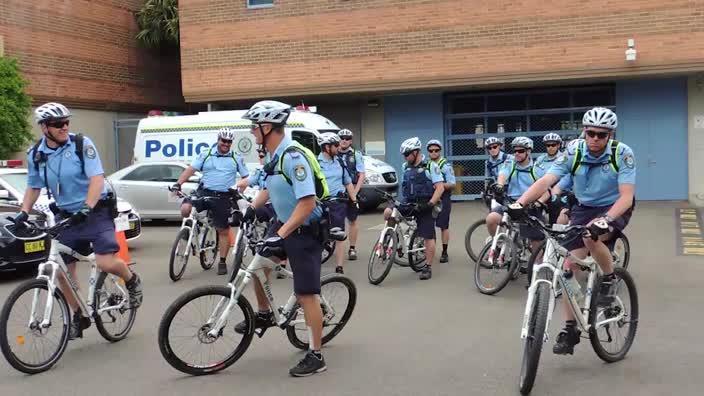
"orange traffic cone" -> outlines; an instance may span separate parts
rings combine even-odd
[[[119,250],[117,254],[119,258],[129,265],[136,264],[131,259],[128,249],[127,241],[125,236],[124,231],[116,232],[116,238],[119,246]]]

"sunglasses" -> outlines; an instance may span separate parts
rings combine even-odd
[[[492,146],[488,146],[487,149],[490,150],[498,149],[501,146],[499,145],[490,145]]]
[[[526,153],[526,150],[524,149],[516,149],[512,151],[515,153],[520,154]]]
[[[442,150],[438,149],[428,149],[428,152],[431,153],[438,153]]]
[[[607,132],[597,132],[592,130],[589,130],[585,131],[586,135],[591,138],[598,137],[598,139],[606,139],[609,135],[609,133]]]
[[[550,144],[545,144],[545,147],[557,147],[560,145],[556,143],[552,143]]]
[[[50,127],[57,128],[62,128],[67,125],[69,125],[69,120],[59,120],[61,121],[56,121],[48,122],[46,125]]]
[[[232,140],[220,139],[220,142],[224,144],[230,145],[232,144]]]
[[[404,158],[405,157],[408,157],[409,156],[415,152],[415,150],[411,151],[410,151],[403,153]]]
[[[341,137],[341,140],[347,141],[351,141],[352,139],[352,137]]]

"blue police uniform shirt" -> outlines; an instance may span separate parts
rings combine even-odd
[[[566,175],[570,174],[578,147],[582,154],[581,164],[572,177],[573,191],[578,201],[583,205],[592,207],[611,206],[620,196],[618,188],[620,184],[635,184],[636,176],[636,169],[635,158],[631,148],[620,142],[616,150],[617,156],[618,174],[612,167],[610,163],[611,149],[611,141],[609,141],[604,151],[600,156],[596,157],[589,153],[586,143],[582,138],[577,144],[569,146],[567,152],[556,160],[548,172],[562,178]]]
[[[560,155],[559,151],[555,156],[549,156],[546,152],[537,157],[534,162],[534,171],[537,178],[540,178],[545,175],[552,165],[552,164]]]
[[[321,168],[326,178],[330,195],[333,196],[341,192],[345,192],[346,190],[345,186],[352,183],[351,178],[345,167],[344,169],[336,156],[330,159],[326,159],[325,154],[319,153],[318,160]]]
[[[258,187],[261,189],[266,189],[265,178],[266,178],[266,174],[262,168],[260,168],[255,170],[253,174],[249,179],[249,186],[252,187]]]
[[[411,166],[405,161],[403,167],[403,180],[401,185],[404,203],[411,203],[430,199],[434,192],[434,186],[438,183],[443,183],[443,177],[439,167],[432,161],[426,162],[424,157],[418,166]],[[419,177],[422,173],[424,177]]]
[[[485,167],[485,177],[490,178],[497,179],[500,172],[502,166],[508,161],[513,160],[513,155],[500,151],[496,158],[490,157],[486,160]]]
[[[266,179],[266,186],[269,192],[269,198],[279,221],[285,223],[289,219],[295,208],[299,199],[310,196],[315,196],[316,192],[315,187],[314,175],[310,166],[304,155],[296,151],[292,151],[283,156],[282,172],[288,177],[292,184],[290,185],[284,177],[280,174],[268,175]],[[279,159],[287,148],[294,144],[290,135],[286,134],[274,153],[272,161],[276,161],[275,170],[279,169],[278,163]],[[305,221],[304,224],[308,224],[321,218],[322,210],[318,205],[311,214]]]
[[[225,192],[235,184],[237,173],[243,178],[249,176],[249,172],[243,161],[242,157],[235,154],[231,151],[226,154],[219,154],[216,144],[208,150],[201,151],[198,156],[191,165],[195,169],[202,172],[201,185],[206,189],[221,192]]]
[[[535,172],[535,168],[532,158],[527,166],[522,166],[516,163],[514,159],[511,159],[503,164],[500,171],[500,175],[504,175],[505,179],[508,183],[507,194],[510,198],[515,199],[519,198],[534,182],[539,177]],[[508,179],[512,172],[513,171],[510,182]],[[531,173],[531,168],[532,168],[535,179]],[[514,163],[515,165],[515,172],[514,169]]]
[[[85,175],[83,171],[80,159],[75,152],[75,142],[70,140],[56,150],[49,148],[46,144],[46,138],[43,138],[37,150],[46,154],[47,161],[39,164],[39,168],[37,171],[30,149],[27,156],[28,170],[28,186],[35,189],[40,189],[48,186],[53,198],[60,209],[70,212],[76,212],[82,208],[86,200],[90,177],[104,174],[104,172],[98,152],[90,138],[83,136],[83,155],[85,166]],[[101,199],[107,195],[107,186],[104,184]],[[47,181],[44,180],[44,170],[46,166]]]
[[[454,172],[452,165],[449,161],[445,161],[445,162],[441,167],[439,163],[443,159],[439,157],[438,161],[432,161],[438,166],[442,176],[445,183],[456,184],[456,180]]]
[[[354,154],[355,164],[355,169],[357,173],[361,172],[365,172],[365,167],[364,160],[362,155],[359,151],[355,150],[351,147],[344,151],[340,150],[338,153],[338,156],[345,156],[350,152],[348,151],[353,150]]]
[[[564,192],[571,191],[573,186],[571,174],[568,173],[568,174],[562,177],[559,181],[557,185],[563,193]]]

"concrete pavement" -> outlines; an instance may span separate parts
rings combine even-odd
[[[158,323],[166,307],[182,292],[200,285],[225,283],[225,277],[215,275],[215,270],[203,271],[193,258],[182,281],[173,284],[167,274],[168,255],[178,224],[145,225],[143,237],[132,243],[132,252],[145,285],[145,300],[129,338],[113,345],[103,340],[93,328],[86,331],[83,339],[71,343],[59,363],[47,373],[31,376],[20,374],[0,358],[0,394],[5,395],[98,395],[194,394],[223,395],[241,394],[336,395],[452,395],[467,394],[516,395],[522,349],[519,333],[525,297],[524,282],[514,282],[493,298],[479,294],[472,281],[473,267],[464,250],[463,238],[466,227],[486,212],[478,203],[462,203],[453,208],[450,264],[435,263],[432,280],[421,282],[411,270],[394,267],[381,286],[371,286],[365,277],[370,248],[379,231],[369,229],[381,223],[381,212],[361,215],[361,232],[357,247],[360,260],[348,263],[346,271],[358,287],[358,303],[351,320],[343,332],[324,349],[329,371],[309,378],[290,379],[288,370],[302,354],[288,344],[284,332],[271,328],[262,339],[255,338],[247,353],[236,364],[216,375],[191,378],[171,368],[160,355],[156,341]],[[633,347],[624,361],[609,365],[600,361],[585,338],[577,347],[575,356],[557,357],[550,349],[562,322],[557,311],[541,361],[533,395],[637,394],[642,395],[698,395],[703,387],[704,350],[700,334],[704,320],[698,313],[704,305],[704,257],[677,256],[675,209],[682,204],[642,202],[627,229],[632,251],[630,268],[638,288],[641,320]],[[274,293],[283,302],[292,289],[287,281],[274,281]],[[0,302],[4,300],[21,279],[0,280]],[[331,263],[323,271],[333,271]],[[86,265],[81,280],[85,283]]]

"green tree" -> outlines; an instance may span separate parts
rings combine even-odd
[[[29,117],[31,109],[31,98],[26,93],[27,81],[22,77],[16,59],[0,56],[0,159],[5,159],[17,151],[23,150],[33,137],[29,121]]]
[[[179,43],[179,25],[178,4],[178,0],[146,0],[141,10],[136,14],[137,21],[140,31],[135,38],[145,47],[155,49],[160,49],[178,47]]]

